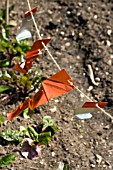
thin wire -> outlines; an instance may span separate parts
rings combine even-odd
[[[112,116],[102,108],[98,106],[98,102],[96,105],[96,107],[99,109],[105,114],[113,120],[113,116]]]
[[[31,6],[29,0],[27,0],[28,5],[29,9],[31,12],[30,11],[32,19],[35,27],[38,35],[39,37],[39,39],[43,39],[42,38],[40,34],[39,30],[36,23],[35,19],[31,10]],[[52,55],[49,50],[43,42],[42,43],[42,44],[45,49],[48,53],[51,58],[59,70],[61,70],[60,66],[58,64]],[[93,102],[90,98],[81,91],[78,87],[73,84],[72,85],[72,81],[71,83],[68,79],[68,83],[69,81],[70,85],[74,87],[74,89],[75,89],[81,94],[85,97],[90,101]],[[102,111],[102,112],[113,120],[113,118],[110,114],[100,107],[99,108],[98,104],[96,104],[97,108]]]
[[[69,80],[67,81],[71,84],[70,85],[74,87],[74,89],[75,89],[81,94],[85,97],[90,101],[93,102],[90,98],[86,95],[77,87],[71,82]],[[99,106],[97,102],[96,106],[98,109],[102,111],[102,112],[113,120],[113,116],[112,116],[102,108],[100,107]],[[96,102],[96,101],[95,100],[95,102]]]
[[[40,40],[41,38],[41,36],[38,28],[36,23],[35,19],[31,10],[31,6],[29,0],[27,0],[29,10],[31,11],[30,14],[31,12],[31,16],[35,27],[38,35],[39,37]]]
[[[48,53],[51,58],[58,68],[60,70],[61,70],[60,66],[58,64],[48,49],[44,43],[42,41],[42,44],[45,49]],[[31,16],[35,27],[38,35],[40,40],[41,39],[43,38],[41,36],[38,28],[34,17],[32,12],[31,11]],[[27,0],[28,5],[30,12],[31,10],[31,6],[29,0]]]

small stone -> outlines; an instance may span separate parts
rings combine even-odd
[[[105,125],[107,126],[103,127],[103,129],[107,130],[111,127],[109,125]]]
[[[88,7],[87,10],[90,11],[91,9],[91,7]]]
[[[72,35],[73,37],[75,34],[73,30]]]
[[[98,77],[96,77],[95,80],[99,82],[100,82],[100,78]]]
[[[65,32],[61,31],[60,33],[61,35],[65,35]]]
[[[108,30],[107,33],[110,37],[110,34],[111,36],[112,30]]]
[[[42,164],[43,166],[44,163],[43,159],[42,161],[41,159],[40,164]]]
[[[97,19],[98,16],[96,15],[94,15],[94,19]]]
[[[81,56],[77,55],[77,59],[80,59],[80,57]]]
[[[83,137],[83,135],[80,135],[79,138],[82,139]]]
[[[94,69],[97,71],[100,69],[97,67]]]
[[[102,134],[102,132],[100,131],[96,133],[98,134],[97,135],[101,136]]]
[[[80,2],[77,3],[79,4],[77,5],[82,6],[82,3]]]
[[[80,32],[79,35],[81,38],[83,36],[82,32]]]
[[[55,105],[54,107],[49,110],[53,113],[56,112],[57,108]]]
[[[111,42],[108,40],[106,40],[106,43],[109,48],[111,46]]]
[[[22,161],[25,159],[21,157],[22,158],[18,158]]]
[[[111,59],[113,59],[113,54],[110,55]]]
[[[100,164],[102,160],[102,157],[99,155],[97,154],[95,155],[97,160],[95,161]]]
[[[95,168],[95,165],[93,164],[89,165],[93,168]]]
[[[67,47],[69,47],[71,45],[70,42],[68,42],[64,45]]]
[[[88,86],[90,87],[86,90],[90,92],[92,89],[93,91],[93,86]]]
[[[94,157],[93,155],[91,158],[90,156],[89,163],[91,164],[95,164]]]
[[[50,14],[54,13],[50,10],[48,10],[48,13]]]
[[[1,155],[4,154],[2,155],[6,154],[6,152],[3,146],[1,144],[0,147],[0,153]]]
[[[71,14],[71,12],[69,11],[67,11],[67,14]]]
[[[109,75],[109,72],[104,73],[107,75]]]
[[[54,152],[51,153],[53,158],[55,156],[55,152]]]
[[[112,66],[110,65],[112,65],[112,60],[108,60],[108,65]]]
[[[53,100],[57,103],[60,101],[57,99]]]

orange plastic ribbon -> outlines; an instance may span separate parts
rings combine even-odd
[[[12,69],[22,73],[26,74],[28,71],[32,66],[32,62],[36,60],[37,58],[41,53],[41,51],[44,47],[42,43],[43,42],[46,46],[47,44],[52,39],[48,38],[44,38],[46,39],[43,39],[35,41],[35,42],[31,48],[26,54],[26,59],[25,64],[23,69],[21,66],[22,62],[20,65],[19,63],[15,64],[13,68]]]
[[[74,89],[76,85],[75,85],[73,81],[64,69],[63,69],[57,73],[46,80],[42,82],[41,88],[40,89],[35,95],[32,99],[29,98],[25,101],[17,108],[13,111],[9,113],[8,114],[7,116],[8,120],[12,120],[13,118],[19,114],[24,110],[29,107],[32,110],[37,107],[48,102],[51,99],[62,95]]]
[[[37,7],[34,7],[34,8],[26,12],[25,13],[24,18],[25,18],[31,15],[31,13],[35,13],[37,11]]]
[[[100,108],[106,107],[105,106],[109,103],[107,102],[87,102],[81,107],[84,108],[97,108],[96,104],[97,106],[97,103]]]

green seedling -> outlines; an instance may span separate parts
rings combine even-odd
[[[81,126],[82,125],[77,124],[75,125],[77,129],[78,129],[80,133],[83,133],[84,131]]]
[[[14,161],[16,157],[16,154],[14,153],[10,154],[7,154],[9,155],[3,156],[0,160],[0,166],[4,167],[8,165]]]
[[[25,138],[29,138],[33,140],[35,142],[39,142],[41,146],[42,145],[46,145],[52,138],[53,134],[53,132],[55,133],[58,129],[54,123],[50,116],[45,116],[42,121],[43,122],[36,127],[35,125],[35,129],[33,126],[29,126],[26,128],[22,126],[21,126],[19,130],[16,130],[8,129],[0,132],[0,137],[1,137],[10,142],[20,142]],[[45,126],[45,120],[47,120],[47,119],[52,123],[47,124],[46,122],[46,128],[43,129],[45,130],[44,132],[42,131],[43,127],[44,124],[44,128]],[[42,128],[39,133],[38,130],[39,127],[42,127]]]

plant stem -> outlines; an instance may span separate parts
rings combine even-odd
[[[9,20],[9,0],[6,0],[6,24],[8,24]]]

